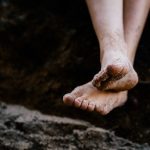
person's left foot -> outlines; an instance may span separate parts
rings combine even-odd
[[[74,106],[81,109],[90,111],[94,111],[98,112],[103,115],[105,115],[109,113],[112,110],[117,107],[122,105],[126,102],[127,98],[127,91],[119,92],[101,91],[97,89],[97,88],[93,86],[91,82],[90,82],[86,84],[85,84],[74,89],[72,92],[65,95],[64,94],[63,100],[65,104],[69,105]]]

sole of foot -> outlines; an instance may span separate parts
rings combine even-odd
[[[92,81],[93,86],[101,90],[105,90],[122,91],[131,89],[137,85],[138,81],[138,76],[136,72],[135,71],[132,66],[128,69],[124,69],[124,67],[122,67],[122,69],[118,67],[111,65],[112,66],[108,66],[107,69],[104,70],[99,72],[99,73],[95,75]],[[117,70],[122,70],[120,71],[115,71]]]
[[[97,89],[97,88],[92,85],[92,82],[88,82],[88,83],[78,87],[73,90],[72,92],[65,95],[64,94],[63,100],[65,104],[79,108],[83,110],[91,111],[95,111],[101,114],[101,115],[105,115],[109,113],[112,110],[117,107],[121,106],[126,102],[127,98],[127,91],[119,92],[101,91]]]

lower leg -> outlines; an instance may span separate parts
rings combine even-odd
[[[149,7],[150,1],[148,0],[124,0],[124,9],[123,18],[124,26],[124,37],[127,45],[127,49],[128,57],[132,63],[133,64],[136,51],[138,43],[142,33],[144,26],[149,10],[150,6]],[[138,82],[138,78],[137,74],[134,69],[131,69],[129,73],[126,76],[119,80],[114,82],[107,82],[105,85],[105,90],[109,89],[118,90],[116,91],[127,90],[133,88],[137,83]]]
[[[87,3],[91,17],[92,21],[97,37],[100,44],[101,50],[100,48],[101,58],[101,62],[102,64],[104,52],[105,53],[107,53],[113,49],[113,51],[118,50],[118,48],[115,48],[117,41],[122,41],[124,40],[123,25],[123,0],[110,0],[112,1],[106,0],[87,0]],[[122,48],[119,50],[123,50]],[[107,48],[108,47],[110,48]]]
[[[119,53],[119,57],[121,56],[124,60],[124,55],[126,55],[126,51],[124,44],[118,45],[118,41],[122,41],[120,42],[121,44],[124,40],[122,14],[123,9],[122,8],[122,0],[87,0],[88,5],[90,10],[93,21],[93,24],[97,35],[99,40],[101,43],[101,55],[102,69],[106,65],[110,63],[109,60],[111,60],[111,62],[116,61],[118,58],[114,57]],[[63,98],[64,103],[78,107],[82,109],[92,111],[94,110],[101,113],[101,114],[105,114],[109,113],[112,109],[121,105],[127,100],[127,93],[126,91],[122,92],[109,92],[99,90],[91,84],[93,83],[91,82],[88,83],[83,85],[76,88],[70,93],[66,94]],[[103,57],[108,57],[108,59],[107,59]]]
[[[135,55],[139,40],[141,36],[144,26],[149,10],[150,6],[150,1],[148,0],[124,0],[124,32],[125,40],[127,44],[128,48],[128,54],[129,58],[132,62],[133,63]]]
[[[105,91],[101,91],[94,87],[91,82],[76,88],[70,93],[66,94],[63,98],[64,103],[68,104],[69,105],[73,105],[82,109],[91,111],[95,110],[100,113],[102,114],[106,114],[116,107],[117,107],[123,104],[127,99],[127,91],[121,92],[115,92]],[[132,40],[132,38],[131,37],[127,38],[128,36],[129,35],[125,35],[126,41],[130,39]],[[135,48],[132,48],[137,46],[128,46],[129,48],[129,50],[131,49],[132,50]],[[133,59],[131,54],[129,54],[131,58]],[[98,31],[96,31],[98,34],[99,28]],[[130,53],[131,51],[129,51],[127,52]],[[126,26],[126,30],[128,30],[127,28]],[[134,41],[134,45],[136,45],[135,43]],[[124,80],[121,83],[122,86],[122,83]],[[129,22],[128,24],[130,24]]]
[[[100,44],[105,46],[106,44],[102,42],[103,40],[111,35],[114,36],[115,34],[121,36],[123,39],[123,17],[122,19],[123,13],[123,0],[110,0],[112,1],[106,0],[86,0],[87,2],[87,3],[91,17],[94,28],[98,38],[99,42],[100,42],[102,43]]]
[[[111,84],[116,82],[116,81],[120,79],[130,72],[130,70],[134,70],[127,56],[127,47],[124,39],[123,18],[123,0],[110,0],[112,1],[106,0],[87,0],[87,5],[88,5],[92,20],[98,39],[100,43],[101,68],[101,71],[96,75],[95,76],[93,80],[93,85],[100,89],[105,90],[112,89]],[[130,88],[130,86],[128,86],[126,89]],[[113,88],[114,90],[114,85]]]

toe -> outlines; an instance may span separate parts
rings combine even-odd
[[[96,104],[95,109],[95,111],[101,114],[101,109],[100,105]]]
[[[87,108],[88,111],[94,111],[95,107],[95,104],[91,102],[90,102]]]
[[[74,106],[78,108],[80,107],[84,99],[84,97],[80,97],[76,98],[74,102]]]
[[[83,100],[83,101],[80,107],[81,109],[86,110],[88,106],[88,101],[87,100]]]
[[[72,95],[70,94],[65,94],[63,97],[63,102],[68,105],[72,105],[74,101],[74,99]]]
[[[111,110],[108,104],[107,104],[103,105],[103,107],[101,113],[103,115],[107,115]]]
[[[95,109],[96,111],[97,112],[101,114],[102,115],[107,115],[109,112],[106,106],[100,105],[96,105]]]

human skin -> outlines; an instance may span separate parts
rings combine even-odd
[[[142,33],[147,16],[149,11],[150,1],[148,0],[101,0],[86,0],[92,20],[95,31],[99,42],[100,48],[100,57],[101,69],[99,73],[94,76],[93,80],[87,83],[76,88],[70,93],[66,94],[63,98],[64,103],[80,108],[84,110],[93,111],[95,110],[101,114],[105,115],[115,108],[124,104],[127,99],[127,90],[131,89],[137,84],[138,80],[138,76],[133,67],[133,64],[138,43]]]

